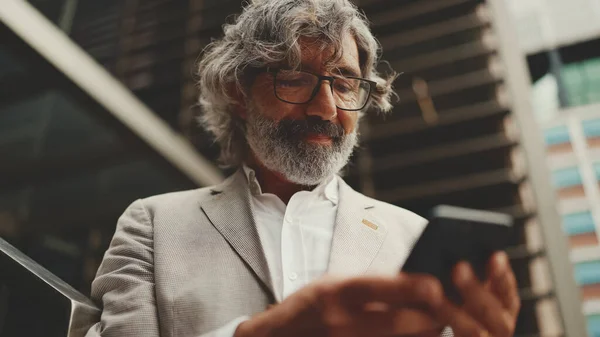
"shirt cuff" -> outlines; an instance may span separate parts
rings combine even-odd
[[[241,316],[229,322],[225,325],[218,329],[213,331],[210,333],[210,337],[233,337],[237,328],[241,323],[250,319],[250,317],[246,316]]]

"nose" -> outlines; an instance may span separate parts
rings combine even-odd
[[[309,116],[317,116],[324,120],[330,121],[336,118],[337,114],[337,109],[331,88],[331,85],[329,81],[322,81],[316,95],[309,103],[307,107],[306,114]]]

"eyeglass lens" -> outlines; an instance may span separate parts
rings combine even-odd
[[[311,100],[316,87],[319,83],[319,78],[315,75],[307,72],[286,70],[281,70],[277,72],[275,79],[275,92],[278,98],[286,102],[299,104],[306,103]],[[359,79],[340,77],[335,77],[332,87],[332,93],[337,107],[341,109],[346,109],[351,110],[363,108],[368,98],[370,90],[370,83],[366,81]]]

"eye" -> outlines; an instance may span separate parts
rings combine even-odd
[[[352,82],[356,82],[352,79],[336,78],[334,84],[334,88],[336,92],[343,94],[345,94],[355,90],[355,84]]]
[[[350,88],[346,85],[342,83],[340,84],[336,83],[335,88],[336,91],[340,93],[347,93],[352,90]]]
[[[287,87],[292,88],[305,86],[310,84],[306,80],[299,78],[301,79],[278,79],[277,82],[277,86],[280,87]]]
[[[309,87],[313,86],[316,81],[315,76],[304,72],[297,71],[281,70],[276,76],[276,86],[279,88],[302,88]]]

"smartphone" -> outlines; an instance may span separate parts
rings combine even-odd
[[[459,261],[467,261],[472,265],[475,273],[481,281],[485,281],[487,264],[492,254],[497,251],[504,250],[508,247],[513,225],[513,220],[511,216],[501,213],[469,209],[445,205],[439,205],[432,210],[429,218],[429,222],[413,247],[401,270],[410,273],[424,273],[432,275],[439,279],[448,298],[458,304],[462,302],[460,295],[453,285],[452,278],[452,269]]]

